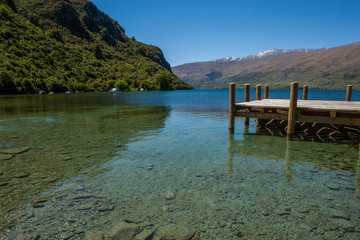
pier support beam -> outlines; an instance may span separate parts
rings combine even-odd
[[[351,101],[352,91],[352,85],[347,85],[346,100],[347,101]]]
[[[250,102],[250,84],[245,84],[245,90],[244,88],[245,94],[245,102]],[[245,127],[248,127],[249,125],[249,118],[246,117],[245,120],[244,125],[245,123]]]
[[[295,128],[296,116],[297,101],[298,95],[298,83],[296,82],[292,82],[291,85],[290,100],[288,116],[288,117],[287,138],[290,139],[294,133]]]
[[[235,83],[230,83],[229,92],[229,132],[233,133],[234,132],[235,114]]]
[[[302,100],[307,100],[308,92],[308,87],[309,86],[305,85],[303,87],[303,95]]]

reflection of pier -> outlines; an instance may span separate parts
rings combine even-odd
[[[286,134],[289,139],[293,136],[297,127],[296,122],[309,123],[331,124],[336,129],[330,133],[333,135],[343,135],[344,129],[333,125],[352,126],[350,134],[344,133],[352,137],[355,131],[356,136],[359,137],[360,131],[358,127],[360,124],[360,102],[351,102],[351,96],[352,88],[350,84],[347,89],[346,101],[329,101],[307,100],[307,91],[308,87],[304,86],[303,100],[298,100],[298,83],[291,83],[290,99],[268,99],[269,93],[269,87],[265,86],[265,99],[261,99],[261,86],[257,84],[256,91],[256,101],[250,101],[250,85],[245,83],[245,102],[239,103],[235,103],[235,84],[231,82],[230,87],[229,110],[229,126],[230,132],[234,132],[234,119],[236,116],[245,117],[245,125],[248,125],[248,118],[256,118],[262,120],[285,122]]]
[[[246,130],[242,140],[235,140],[232,133],[229,134],[228,156],[227,166],[231,174],[234,170],[234,164],[233,160],[235,154],[240,154],[245,158],[252,157],[268,160],[285,161],[285,169],[286,183],[290,185],[293,175],[293,167],[294,163],[301,163],[308,162],[313,164],[315,169],[328,169],[336,171],[346,171],[356,174],[355,183],[356,190],[355,195],[356,199],[360,199],[360,145],[358,152],[353,151],[349,151],[349,147],[345,147],[342,145],[334,145],[329,149],[329,143],[318,143],[299,141],[290,141],[283,138],[265,136],[261,136],[254,134],[249,134]],[[346,164],[344,164],[344,155],[347,159]],[[325,157],[325,153],[329,156]]]

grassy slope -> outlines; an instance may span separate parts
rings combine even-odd
[[[183,82],[172,73],[170,67],[159,48],[141,43],[127,37],[123,29],[117,23],[101,12],[90,2],[83,0],[75,0],[71,1],[59,0],[44,1],[36,0],[0,0],[0,93],[34,93],[40,90],[63,92],[67,90],[78,91],[106,91],[113,87],[117,80],[126,80],[133,90],[141,88],[148,90],[192,89],[189,85]]]

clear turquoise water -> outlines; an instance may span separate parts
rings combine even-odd
[[[21,147],[31,147],[26,152],[7,155],[0,160],[0,215],[0,239],[30,239],[40,237],[44,239],[91,239],[89,233],[111,236],[113,228],[120,224],[133,224],[147,231],[154,232],[152,239],[163,239],[172,234],[178,239],[191,239],[185,235],[193,235],[202,239],[360,239],[360,171],[359,146],[327,143],[299,142],[287,142],[284,138],[266,136],[244,135],[243,119],[237,117],[234,135],[228,135],[228,90],[197,90],[193,91],[127,93],[116,95],[92,94],[40,96],[0,96],[0,153],[9,150],[14,151]],[[309,91],[309,99],[325,99],[342,100],[345,91]],[[288,98],[289,92],[285,90],[270,90],[270,98]],[[360,91],[353,91],[353,100],[360,100]],[[243,98],[242,90],[237,92],[237,102]],[[250,123],[250,133],[255,131],[255,122]]]

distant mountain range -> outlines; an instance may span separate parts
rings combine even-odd
[[[243,84],[248,83],[253,85],[260,84],[266,84],[273,88],[288,88],[291,82],[295,81],[299,82],[300,86],[306,84],[312,89],[345,89],[347,84],[352,84],[354,89],[360,89],[360,42],[356,42],[350,44],[332,48],[312,49],[296,49],[288,50],[274,49],[265,51],[245,57],[238,58],[228,57],[206,62],[199,62],[183,64],[172,68],[172,70],[179,78],[198,89],[216,89],[227,88],[230,82],[236,82],[238,87],[243,87]]]

